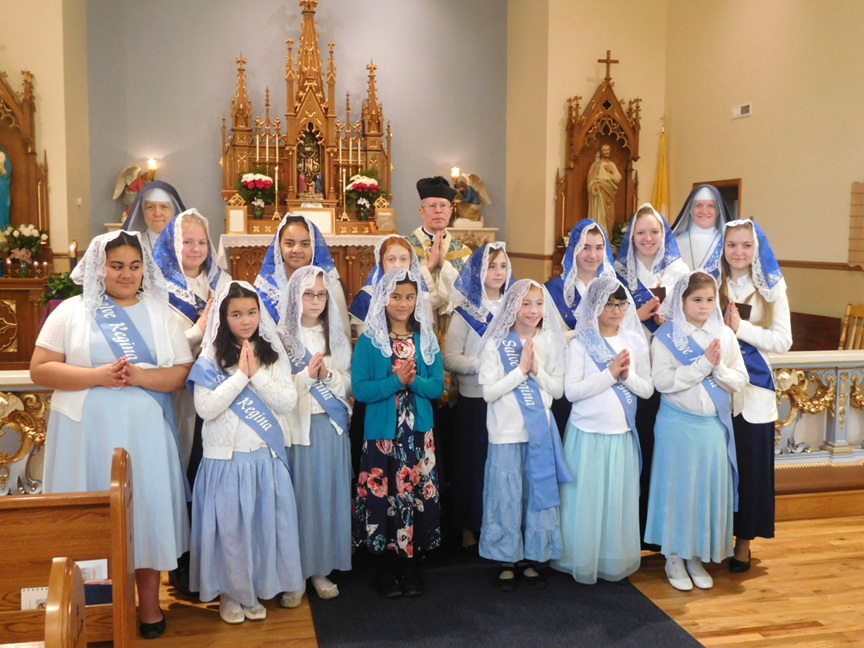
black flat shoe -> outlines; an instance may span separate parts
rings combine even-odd
[[[497,591],[504,592],[512,592],[516,590],[517,586],[516,573],[515,566],[511,567],[501,566],[494,583],[494,586]]]
[[[143,639],[154,639],[163,635],[166,629],[166,620],[163,612],[162,620],[154,623],[148,623],[140,622],[140,633]]]
[[[381,573],[376,576],[376,588],[379,594],[382,598],[389,599],[397,598],[403,596],[403,589],[395,575],[391,572]]]
[[[731,573],[745,573],[750,569],[751,565],[751,555],[748,549],[748,557],[747,561],[742,561],[735,559],[737,558],[732,557],[729,562],[728,568]]]
[[[424,592],[424,588],[422,579],[418,573],[410,573],[402,576],[401,580],[402,592],[405,597],[416,597],[422,595]]]
[[[542,573],[531,563],[521,563],[517,565],[519,576],[534,589],[545,589],[548,585]],[[528,569],[533,569],[536,575],[530,575],[526,574]]]

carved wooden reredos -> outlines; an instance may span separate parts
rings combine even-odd
[[[637,205],[638,175],[633,169],[633,162],[639,159],[639,144],[641,97],[629,101],[626,108],[616,96],[610,74],[610,65],[617,62],[607,53],[607,57],[597,61],[606,64],[606,77],[599,85],[584,112],[580,114],[582,96],[575,96],[568,99],[566,135],[565,170],[556,174],[556,245],[559,237],[566,237],[577,222],[588,216],[589,199],[586,178],[595,160],[595,156],[603,144],[611,145],[611,158],[622,176],[615,199],[615,223],[623,222],[635,212]]]
[[[0,71],[0,145],[5,148],[12,167],[10,190],[11,194],[10,223],[15,224],[32,224],[49,232],[49,240],[44,245],[50,245],[48,193],[48,170],[47,153],[43,152],[43,160],[41,164],[37,161],[36,142],[36,105],[34,95],[34,75],[27,71],[22,71],[23,81],[23,92],[17,92],[9,85],[6,72]]]
[[[322,63],[314,12],[319,0],[301,0],[303,22],[296,62],[293,39],[287,39],[287,61],[285,69],[287,104],[284,123],[280,118],[271,119],[269,86],[265,92],[265,117],[254,116],[252,100],[247,94],[245,70],[246,60],[242,54],[237,59],[237,90],[232,100],[230,129],[223,114],[222,132],[223,174],[222,198],[227,201],[235,194],[237,176],[258,166],[266,168],[272,178],[278,165],[279,205],[291,208],[309,201],[320,202],[326,207],[342,206],[342,182],[365,168],[377,168],[380,184],[389,191],[391,184],[391,131],[389,122],[385,125],[383,109],[377,98],[376,65],[372,61],[368,66],[367,96],[362,106],[361,118],[352,123],[350,95],[346,92],[346,120],[344,124],[336,118],[336,69],[334,57],[335,43],[328,43],[329,52],[326,79]],[[320,194],[315,185],[315,176],[321,173]]]

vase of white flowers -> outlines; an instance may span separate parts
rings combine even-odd
[[[33,258],[40,252],[41,244],[49,238],[46,230],[40,230],[30,223],[22,225],[11,225],[3,231],[3,239],[0,243],[0,249],[8,251],[10,259],[17,260],[19,264],[19,277],[24,278],[32,278]]]

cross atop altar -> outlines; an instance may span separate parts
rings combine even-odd
[[[371,62],[366,67],[368,71],[367,94],[362,106],[361,118],[352,123],[350,94],[346,93],[345,122],[338,121],[335,110],[337,78],[333,42],[328,43],[329,54],[325,79],[315,19],[316,0],[301,0],[303,19],[296,62],[294,58],[294,39],[288,37],[285,73],[287,104],[283,122],[279,117],[271,118],[269,86],[265,91],[264,117],[255,116],[246,85],[246,60],[242,54],[237,58],[237,87],[231,102],[230,125],[226,114],[222,121],[222,198],[235,206],[240,197],[236,188],[240,174],[255,172],[262,173],[274,179],[276,210],[279,214],[312,202],[340,213],[345,210],[345,190],[352,176],[368,169],[377,171],[379,185],[388,192],[391,188],[392,134],[389,121],[384,129],[384,110],[377,97],[376,72],[378,66]]]

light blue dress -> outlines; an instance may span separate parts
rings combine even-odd
[[[93,387],[87,394],[80,424],[56,411],[51,413],[47,428],[45,466],[45,493],[55,493],[106,490],[110,488],[113,448],[123,447],[130,453],[132,469],[134,518],[135,567],[162,570],[176,570],[177,560],[189,547],[189,527],[182,470],[174,434],[160,406],[148,392],[138,387],[129,386],[116,389]],[[94,319],[91,323],[90,358],[94,368],[117,360]],[[154,357],[156,353],[147,307],[140,303],[123,309],[131,318]]]

